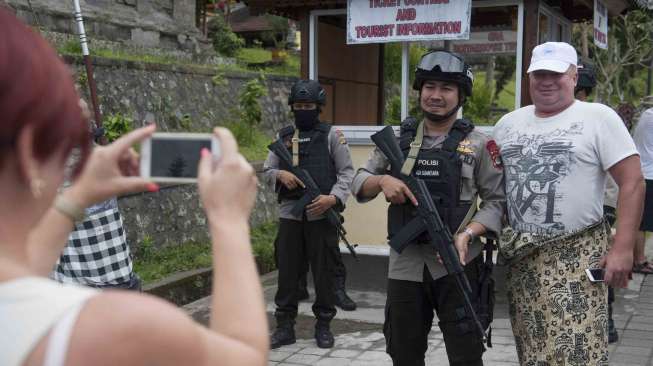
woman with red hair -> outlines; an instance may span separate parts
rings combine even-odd
[[[90,136],[67,68],[43,39],[0,7],[0,193],[0,349],[0,364],[4,366],[127,365],[265,365],[268,347],[267,326],[261,290],[249,243],[248,219],[254,202],[257,181],[252,168],[238,152],[233,136],[226,129],[216,129],[215,133],[220,140],[222,156],[216,165],[208,151],[202,151],[199,169],[198,186],[213,241],[214,263],[214,288],[220,288],[220,295],[213,296],[211,329],[202,328],[173,306],[156,298],[124,291],[102,291],[70,285],[62,285],[46,278],[64,247],[68,233],[83,213],[83,208],[119,194],[152,189],[152,183],[138,177],[138,159],[131,146],[153,134],[154,126],[138,129],[106,147],[98,147],[89,153]],[[72,151],[80,156],[73,185],[60,193],[59,188],[64,179],[64,166]]]

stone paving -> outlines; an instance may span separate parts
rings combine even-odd
[[[619,342],[610,345],[610,365],[619,366],[633,366],[638,365],[653,366],[653,277],[635,274],[628,288],[617,290],[617,300],[615,306],[614,320],[619,331]],[[381,330],[383,313],[381,309],[376,309],[379,313],[378,317],[379,331],[356,332],[343,334],[337,334],[334,349],[318,349],[313,339],[301,339],[295,344],[270,351],[269,365],[281,366],[302,365],[327,366],[361,365],[378,366],[393,365],[385,350],[385,341]],[[493,346],[485,352],[483,359],[486,366],[511,365],[518,365],[514,342],[505,304],[498,304],[493,324],[492,339]],[[442,334],[437,326],[433,326],[429,338],[429,346],[426,356],[426,365],[448,365]],[[369,315],[358,317],[356,311],[347,313],[340,311],[337,317],[341,319],[362,319],[370,321]],[[310,303],[302,303],[299,312],[310,316]],[[360,299],[363,293],[351,290],[351,295],[365,307],[365,301]],[[272,309],[271,303],[267,309]],[[365,313],[365,308],[360,312]]]
[[[351,324],[343,329],[351,330],[335,332],[335,346],[331,349],[318,349],[313,339],[305,335],[312,333],[312,314],[310,301],[300,303],[299,312],[305,319],[297,323],[306,329],[295,329],[305,337],[294,344],[270,351],[269,366],[288,366],[301,365],[322,366],[369,365],[380,366],[393,365],[385,350],[385,341],[382,333],[383,313],[385,294],[378,291],[348,290],[349,295],[360,305],[357,310],[352,312],[338,311],[336,318],[339,323]],[[627,289],[617,289],[613,315],[619,334],[619,341],[610,346],[610,366],[653,366],[653,277],[635,274]],[[502,282],[504,268],[498,266],[494,274],[497,279],[497,297],[492,335],[493,346],[485,352],[483,359],[486,366],[505,365],[509,366],[518,365],[516,352],[508,315],[505,293]],[[448,362],[441,332],[435,325],[429,335],[429,346],[425,357],[427,365],[447,365]],[[210,298],[206,298],[183,307],[189,314],[202,323],[208,323]],[[272,313],[274,309],[273,297],[276,290],[276,272],[263,276],[263,282],[268,312]],[[647,257],[653,257],[653,239],[647,242]],[[360,324],[366,324],[364,332]]]
[[[378,331],[355,332],[336,335],[335,346],[331,349],[323,349],[317,348],[313,339],[298,339],[297,343],[270,351],[269,365],[280,366],[306,365],[321,366],[379,366],[392,365],[391,359],[385,352],[385,343],[382,331],[384,294],[361,291],[349,291],[351,296],[359,305],[359,309],[353,312],[338,311],[337,318],[362,321],[379,324]],[[614,319],[619,332],[619,342],[610,345],[610,366],[653,366],[653,277],[635,274],[627,289],[616,290],[617,299],[614,306]],[[509,321],[504,290],[499,285],[492,334],[493,347],[488,349],[483,356],[485,366],[509,365],[518,365],[514,341]],[[447,365],[448,361],[441,333],[438,327],[434,325],[429,336],[429,345],[426,357],[426,365]],[[300,306],[300,313],[311,316],[310,302],[302,302]],[[266,291],[268,301],[268,311],[273,311],[274,306],[270,296],[272,288],[268,287]],[[653,253],[653,242],[647,243],[647,253],[650,258]],[[501,269],[498,266],[496,276],[502,276]]]

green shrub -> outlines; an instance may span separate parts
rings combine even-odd
[[[262,73],[258,78],[254,78],[245,83],[239,97],[239,112],[240,122],[246,129],[241,137],[242,145],[250,145],[253,141],[253,131],[257,128],[261,121],[262,117],[262,111],[259,99],[267,94],[267,89],[264,83],[265,79]]]
[[[387,125],[400,125],[402,121],[401,120],[401,96],[396,95],[391,97],[390,97],[387,103],[384,124]],[[414,98],[409,98],[409,108],[408,115],[417,118],[421,118],[422,114],[417,102]]]
[[[221,16],[216,16],[211,21],[209,25],[213,46],[217,53],[229,57],[234,57],[237,53],[245,44],[244,40],[232,31],[230,27]]]
[[[105,134],[108,142],[112,142],[133,129],[133,122],[132,118],[123,115],[119,113],[105,117],[103,123],[103,127],[105,130]]]
[[[65,43],[58,48],[59,52],[64,54],[68,54],[81,55],[82,53],[82,48],[79,40],[75,39],[70,39],[66,41],[65,42]]]
[[[473,89],[472,96],[468,98],[466,103],[463,108],[463,115],[477,125],[484,125],[493,124],[491,113],[491,109],[494,99],[494,85],[489,86],[484,83],[479,82],[475,82]]]
[[[276,269],[276,265],[274,257],[274,242],[277,232],[278,227],[276,222],[269,222],[260,225],[251,231],[251,239],[253,252],[264,272],[268,272]]]

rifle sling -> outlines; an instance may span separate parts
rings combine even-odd
[[[408,155],[403,164],[401,169],[401,173],[405,175],[410,175],[413,169],[422,145],[424,134],[424,121],[422,120],[419,124],[417,128],[415,138],[410,144],[410,149]]]
[[[292,139],[291,138],[292,146],[291,150],[292,156],[292,166],[296,168],[299,164],[299,129],[295,128],[295,130]]]
[[[455,233],[460,233],[469,223],[477,211],[478,207],[478,194],[476,194],[471,201],[471,203],[470,207],[465,216],[461,222]]]

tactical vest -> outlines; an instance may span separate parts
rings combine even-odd
[[[475,127],[468,120],[457,120],[452,127],[447,138],[441,148],[425,150],[421,148],[415,159],[415,164],[411,171],[411,175],[422,179],[425,183],[444,223],[448,225],[450,230],[453,234],[465,217],[471,206],[471,202],[460,202],[460,197],[462,186],[462,162],[457,151],[458,145]],[[411,203],[401,204],[390,204],[388,211],[388,233],[391,238],[418,214]],[[400,147],[405,158],[409,155],[411,144],[415,139],[419,122],[412,117],[402,123],[399,140]],[[429,239],[426,233],[416,239],[418,243],[427,243]]]
[[[298,166],[309,173],[318,186],[322,194],[328,195],[337,181],[337,173],[334,161],[331,157],[328,144],[328,136],[332,125],[320,122],[315,128],[309,131],[299,131],[297,143],[293,144],[292,142],[295,132],[294,126],[287,126],[280,130],[279,136],[286,145],[293,156],[298,155]],[[304,193],[304,189],[300,187],[289,191],[285,186],[282,185],[278,197],[280,202],[283,199],[294,200],[300,198]],[[291,167],[281,162],[280,169],[290,171]],[[294,151],[294,146],[298,146],[298,151]]]

